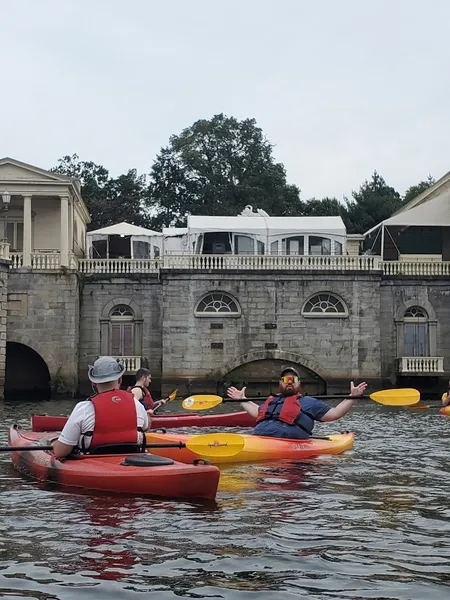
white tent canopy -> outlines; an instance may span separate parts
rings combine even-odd
[[[402,227],[417,226],[450,226],[450,190],[446,190],[440,195],[430,200],[408,210],[397,214],[385,220],[369,230],[364,235],[368,235],[380,227],[398,226]]]
[[[142,236],[161,236],[162,234],[153,230],[133,225],[125,222],[119,223],[92,231],[87,234],[88,236],[101,235]]]
[[[189,234],[196,234],[210,232],[229,232],[264,236],[283,235],[281,234],[292,235],[303,233],[308,234],[325,234],[346,237],[346,231],[345,226],[340,216],[322,217],[278,217],[257,215],[251,216],[187,216]]]
[[[345,226],[340,216],[326,217],[271,217],[261,211],[256,213],[233,216],[188,216],[187,223],[190,242],[189,246],[201,252],[201,241],[206,234],[217,233],[228,233],[230,247],[234,245],[232,239],[236,236],[248,236],[257,241],[267,253],[274,244],[278,245],[285,238],[303,236],[314,236],[328,238],[340,243],[345,248],[346,234]],[[243,242],[244,248],[246,244],[250,254],[252,246]],[[253,244],[253,251],[258,251],[258,247]]]
[[[104,257],[105,258],[115,258],[119,257],[128,258],[153,258],[161,253],[162,239],[162,234],[153,230],[140,227],[124,222],[106,227],[87,233],[87,242],[88,256],[92,258]]]
[[[188,234],[188,228],[183,228],[163,228],[162,232],[163,238],[163,253],[176,254],[181,254],[187,252],[189,247]]]

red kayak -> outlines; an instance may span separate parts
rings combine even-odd
[[[166,428],[164,429],[193,426],[200,427],[253,427],[256,421],[244,411],[239,412],[219,414],[189,414],[159,415],[152,418],[152,429]],[[32,429],[33,432],[55,431],[61,431],[67,421],[67,417],[61,416],[33,415],[31,419]]]
[[[11,451],[13,466],[19,471],[41,481],[48,481],[64,486],[138,495],[148,495],[160,497],[212,499],[216,496],[220,473],[216,466],[205,464],[185,464],[166,458],[161,463],[161,457],[147,453],[135,454],[80,455],[69,459],[56,459],[52,452],[44,450]],[[9,442],[11,446],[19,447],[23,446],[48,445],[50,440],[58,436],[58,432],[39,433],[31,432],[12,427],[9,433]]]

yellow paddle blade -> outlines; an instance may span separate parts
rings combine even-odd
[[[197,411],[212,408],[222,403],[223,400],[222,397],[215,395],[196,395],[183,399],[182,406],[184,409]]]
[[[384,405],[397,406],[407,406],[415,404],[420,401],[420,393],[418,390],[411,388],[405,388],[403,389],[392,389],[375,392],[369,396],[374,401]]]
[[[205,458],[228,457],[234,456],[241,452],[244,448],[245,440],[243,436],[238,434],[219,433],[215,434],[208,434],[195,436],[186,442],[186,447],[193,452]]]
[[[168,397],[168,400],[171,401],[175,399],[177,394],[178,389],[174,390]]]

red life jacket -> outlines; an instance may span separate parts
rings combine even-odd
[[[132,386],[128,386],[127,391],[132,392],[133,389],[138,388],[142,390],[143,396],[141,400],[140,401],[146,409],[146,410],[155,408],[154,407],[154,402],[150,393],[148,389],[144,386],[141,386],[136,385]]]
[[[95,424],[91,442],[90,448],[106,445],[138,444],[137,414],[134,396],[129,392],[122,390],[112,390],[95,395],[90,399],[94,405],[95,413]]]
[[[311,416],[303,412],[300,403],[298,402],[301,397],[300,393],[290,396],[284,396],[280,395],[274,396],[270,396],[260,408],[256,423],[266,420],[270,420],[281,421],[289,425],[295,425],[311,436],[312,430],[309,426],[309,420],[314,421]],[[278,411],[280,404],[282,408]]]

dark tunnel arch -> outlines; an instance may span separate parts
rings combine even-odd
[[[48,399],[51,395],[51,389],[50,385],[51,379],[49,370],[47,364],[39,354],[30,347],[24,344],[15,342],[7,342],[6,347],[6,362],[5,385],[4,395],[6,400],[31,399]]]

